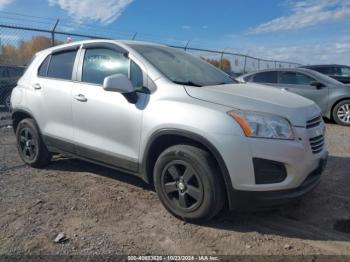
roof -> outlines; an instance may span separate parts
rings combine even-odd
[[[264,72],[282,71],[295,72],[307,72],[311,73],[315,71],[307,68],[301,67],[297,67],[295,68],[279,68],[273,69],[275,68],[269,69],[260,70],[252,72],[242,75],[243,77],[254,74]]]
[[[138,44],[154,46],[165,46],[156,43],[146,42],[141,41],[125,40],[119,40],[101,39],[95,39],[91,40],[85,40],[73,42],[71,43],[63,44],[46,49],[39,52],[37,53],[53,51],[59,49],[69,48],[71,46],[75,46],[83,44],[94,43],[112,43],[124,45],[128,46],[129,45],[134,44]]]
[[[340,67],[338,66],[350,67],[346,65],[334,64],[318,64],[316,65],[311,65],[299,66],[302,68],[307,68],[322,67]]]

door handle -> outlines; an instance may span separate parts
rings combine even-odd
[[[88,99],[82,94],[77,94],[79,95],[75,95],[74,98],[75,99],[78,101],[82,102],[86,102]]]
[[[282,88],[281,90],[287,91],[290,90],[286,87]]]
[[[33,83],[33,88],[36,90],[40,90],[42,88],[40,84],[39,83],[35,83],[34,85]]]

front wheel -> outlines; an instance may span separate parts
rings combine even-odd
[[[37,127],[35,123],[32,119],[27,118],[20,121],[17,127],[16,132],[17,146],[19,154],[22,160],[27,164],[33,167],[37,167],[38,168],[46,166],[51,160],[51,155],[45,145],[41,138],[40,134]]]
[[[339,125],[350,126],[350,100],[346,100],[339,102],[334,108],[332,113],[334,121]]]
[[[170,147],[161,153],[155,164],[154,173],[154,180],[155,188],[161,201],[167,210],[177,217],[185,220],[194,222],[212,219],[223,207],[224,203],[224,189],[221,175],[216,163],[211,155],[206,151],[197,147],[189,145],[176,145]]]

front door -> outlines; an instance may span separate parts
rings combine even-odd
[[[130,73],[130,64],[134,63],[122,52],[106,48],[88,48],[83,50],[82,55],[80,69],[80,81],[74,84],[72,95],[72,105],[74,125],[75,127],[74,136],[76,144],[76,153],[86,158],[112,165],[126,170],[137,171],[138,167],[139,146],[141,131],[141,125],[143,109],[147,94],[138,93],[138,100],[136,104],[130,103],[123,94],[104,90],[102,86],[105,77],[114,74],[124,74],[128,76],[132,75],[134,80],[132,84],[142,86],[143,76],[142,70],[135,64],[132,68],[138,67]]]
[[[311,77],[301,73],[297,72],[285,71],[280,71],[278,79],[278,87],[282,88],[289,91],[300,95],[314,101],[322,109],[322,113],[326,114],[328,107],[328,94],[329,90],[327,86],[325,85],[322,87],[317,88],[310,83],[317,81]]]

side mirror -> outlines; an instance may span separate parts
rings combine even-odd
[[[104,79],[103,86],[104,90],[108,91],[117,92],[124,94],[131,93],[135,92],[135,88],[133,86],[131,82],[125,75],[121,74],[116,74],[108,76]]]
[[[325,86],[323,83],[316,81],[312,81],[310,84],[310,85],[315,87],[316,89],[320,89]]]

